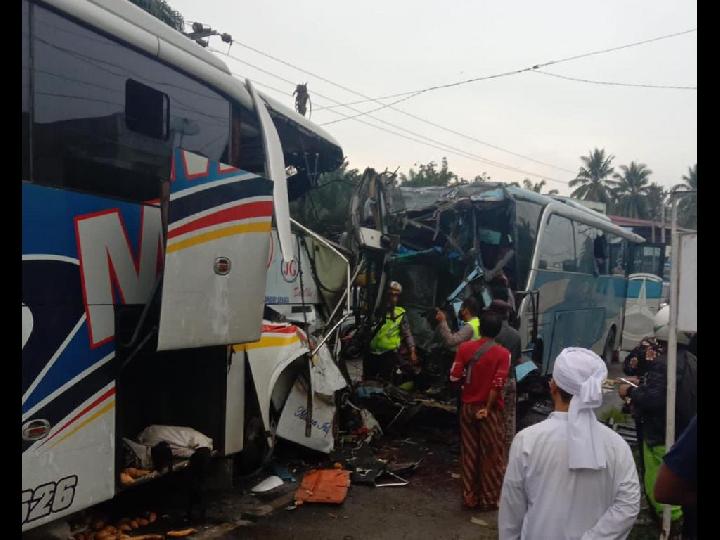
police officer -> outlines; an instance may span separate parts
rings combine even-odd
[[[396,280],[389,283],[385,314],[370,343],[370,354],[366,356],[363,370],[365,379],[377,377],[391,382],[394,369],[403,364],[401,353],[408,353],[411,364],[417,365],[418,361],[416,356],[415,343],[408,323],[405,309],[397,305],[403,287]]]

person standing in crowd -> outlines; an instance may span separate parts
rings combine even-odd
[[[659,343],[663,353],[656,356],[654,353],[646,354],[646,364],[644,382],[637,387],[627,384],[620,385],[618,392],[621,398],[629,398],[632,412],[636,422],[640,422],[640,429],[642,437],[642,458],[645,493],[658,518],[662,516],[664,506],[656,501],[653,494],[655,482],[666,451],[665,443],[667,388],[667,345],[669,325],[669,305],[659,310],[655,317],[655,336]],[[677,332],[677,356],[676,433],[681,433],[689,424],[697,409],[696,391],[697,387],[696,373],[697,359],[689,347],[690,340],[686,332]],[[672,521],[678,521],[682,516],[682,509],[675,505],[672,509]]]
[[[510,364],[510,352],[494,341],[502,326],[502,321],[496,312],[485,310],[479,318],[484,337],[478,340],[468,341],[459,345],[450,374],[450,381],[455,382],[462,381],[460,422],[461,440],[461,474],[463,486],[463,504],[466,508],[487,511],[497,510],[502,480],[506,462],[504,449],[505,431],[503,412],[503,392]]]
[[[457,332],[452,333],[447,323],[445,311],[436,308],[436,314],[435,318],[438,323],[438,329],[446,346],[452,348],[466,341],[480,338],[480,323],[478,315],[479,311],[478,301],[472,297],[468,297],[462,303],[459,312],[459,316],[466,324],[462,326]]]
[[[506,460],[509,455],[509,451],[511,444],[516,432],[516,389],[515,368],[518,364],[521,358],[521,338],[519,332],[509,324],[509,319],[512,308],[510,304],[500,299],[494,299],[490,305],[490,309],[498,313],[502,319],[502,326],[499,334],[495,337],[495,341],[507,349],[511,354],[511,363],[508,377],[506,385],[504,389],[504,408],[506,435]]]
[[[661,503],[682,505],[683,519],[682,536],[683,540],[697,540],[697,417],[694,416],[688,427],[665,456],[654,487],[654,498]]]
[[[408,354],[411,365],[417,365],[418,361],[414,341],[407,318],[405,309],[397,305],[403,287],[396,281],[391,281],[389,285],[386,303],[383,318],[380,322],[370,342],[370,354],[365,356],[365,362],[363,368],[364,378],[378,377],[387,381],[392,381],[394,369],[403,364],[402,354]]]
[[[555,411],[545,420],[519,432],[512,444],[509,461],[503,483],[498,523],[500,540],[539,539],[553,539],[627,538],[640,510],[640,488],[635,465],[630,447],[618,434],[598,421],[593,410],[602,404],[602,384],[607,375],[607,369],[603,360],[592,351],[581,348],[565,348],[556,358],[550,387]]]

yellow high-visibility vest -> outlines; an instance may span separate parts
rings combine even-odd
[[[467,324],[468,324],[472,327],[473,331],[473,340],[477,340],[481,337],[480,332],[480,322],[478,317],[473,317],[475,318],[470,319]]]
[[[392,316],[388,313],[383,325],[371,340],[370,347],[371,352],[378,353],[397,350],[400,346],[401,342],[401,323],[405,312],[404,308],[399,307],[395,307]]]

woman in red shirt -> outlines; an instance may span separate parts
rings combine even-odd
[[[505,435],[503,392],[510,365],[510,352],[493,341],[502,328],[502,319],[496,312],[484,311],[480,316],[480,327],[482,335],[480,339],[463,343],[459,345],[450,374],[450,381],[462,381],[460,424],[461,438],[461,473],[463,485],[463,503],[465,507],[484,511],[497,510],[506,464],[504,447]]]

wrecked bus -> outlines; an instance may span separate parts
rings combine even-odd
[[[505,184],[485,183],[443,187],[413,188],[394,187],[392,181],[383,183],[382,193],[375,199],[386,202],[374,211],[382,218],[368,223],[358,238],[369,238],[368,229],[382,223],[382,241],[366,248],[374,253],[386,246],[385,275],[375,280],[379,286],[372,297],[381,302],[382,284],[393,278],[404,285],[399,304],[406,308],[417,346],[422,351],[425,370],[444,380],[453,356],[443,346],[435,330],[434,307],[445,307],[451,316],[455,314],[462,299],[472,294],[485,307],[496,297],[508,301],[515,309],[510,321],[521,333],[525,363],[518,367],[518,426],[528,425],[551,410],[546,381],[553,368],[553,360],[562,348],[572,346],[590,347],[609,363],[620,349],[629,276],[632,272],[633,250],[643,239],[616,226],[607,217],[568,200],[561,200]]]
[[[250,390],[252,377],[243,355],[229,345],[257,342],[264,334],[263,317],[273,219],[282,238],[290,230],[286,199],[306,190],[317,173],[337,168],[343,151],[326,132],[232,76],[226,65],[184,36],[127,1],[22,1],[22,8],[22,458],[22,530],[28,530],[113,497],[123,486],[118,478],[124,462],[124,444],[150,425],[189,426],[211,438],[216,455],[233,455],[248,445],[246,425],[253,417],[266,415]],[[285,165],[296,168],[285,189]],[[287,327],[266,329],[287,335]]]

